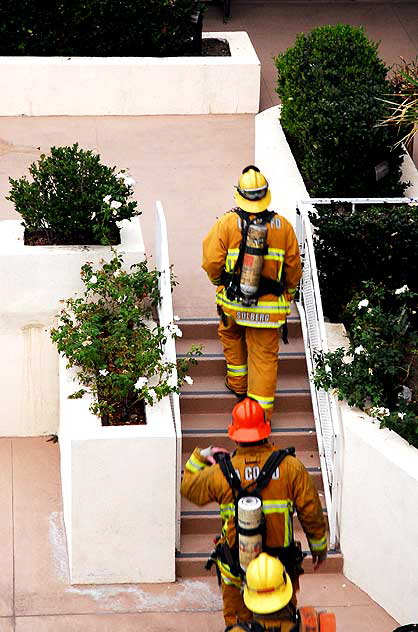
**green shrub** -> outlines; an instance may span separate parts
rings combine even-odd
[[[129,273],[122,270],[122,257],[115,254],[111,261],[95,271],[89,262],[81,267],[81,277],[86,287],[83,297],[68,298],[59,316],[60,321],[58,327],[51,330],[51,338],[57,345],[58,351],[64,354],[68,361],[67,367],[76,367],[78,380],[82,388],[72,394],[70,398],[79,398],[89,391],[95,398],[89,410],[102,418],[103,425],[116,425],[142,422],[143,410],[140,404],[146,402],[151,405],[171,392],[178,392],[181,383],[192,380],[186,374],[190,365],[195,362],[194,356],[200,353],[199,348],[192,348],[188,356],[178,362],[178,384],[172,384],[170,380],[174,365],[166,361],[164,355],[164,346],[168,336],[181,336],[181,331],[175,323],[164,329],[151,321],[154,310],[160,299],[158,284],[159,273],[155,270],[149,270],[146,261],[134,265]]]
[[[363,281],[371,281],[384,284],[390,289],[394,290],[406,284],[412,290],[418,292],[418,259],[417,255],[418,233],[418,206],[403,205],[394,207],[392,205],[375,207],[358,204],[353,211],[350,205],[335,204],[331,206],[317,205],[318,215],[311,215],[311,222],[315,225],[314,239],[316,260],[318,269],[324,313],[332,321],[341,321],[345,307],[356,293],[360,291]]]
[[[0,55],[114,56],[151,56],[180,55],[190,53],[193,46],[192,39],[196,29],[191,17],[202,6],[195,0],[74,0],[67,2],[59,0],[50,0],[46,3],[35,0],[22,0],[17,3],[10,0],[2,0],[0,7]]]
[[[356,295],[347,307],[347,318],[350,323],[349,332],[349,346],[347,350],[342,348],[324,355],[317,354],[314,381],[317,388],[334,389],[339,398],[346,400],[352,406],[358,406],[380,421],[382,426],[390,427],[418,448],[418,399],[417,362],[418,334],[417,303],[418,293],[409,291],[406,284],[394,291],[372,283],[364,283],[361,294]]]
[[[29,243],[42,244],[98,244],[119,243],[119,233],[116,222],[141,214],[136,211],[137,202],[127,200],[133,193],[134,180],[123,171],[116,173],[116,167],[108,167],[100,163],[100,156],[90,151],[80,150],[77,143],[70,147],[52,147],[50,156],[41,155],[40,160],[29,167],[31,182],[25,176],[17,180],[10,178],[11,188],[8,199],[14,202],[16,211],[21,214],[26,231],[25,236]]]
[[[301,33],[297,36],[295,45],[275,59],[278,75],[277,91],[282,101],[281,122],[297,158],[303,176],[312,196],[341,197],[361,197],[401,195],[406,186],[400,183],[400,168],[403,152],[402,147],[394,148],[397,132],[395,128],[375,126],[385,117],[387,106],[382,100],[393,90],[386,78],[388,69],[377,55],[377,44],[368,40],[362,29],[346,25],[316,27],[307,35]],[[375,167],[386,160],[389,167],[389,174],[377,181]]]

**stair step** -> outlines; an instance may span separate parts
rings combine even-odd
[[[219,535],[220,531],[217,530],[211,533],[182,533],[181,542],[181,553],[185,554],[190,553],[199,553],[203,556],[208,556],[213,548],[214,538]],[[294,539],[301,542],[303,552],[304,551],[309,551],[308,541],[304,532],[300,525],[295,523],[294,528]]]
[[[195,381],[195,384],[200,384],[202,379],[209,378],[212,376],[213,381],[219,378],[221,384],[224,381],[226,372],[226,363],[223,355],[213,355],[211,356],[205,355],[198,358],[197,364],[190,366],[188,373]],[[300,353],[290,353],[286,355],[279,355],[279,368],[278,373],[280,382],[282,375],[293,376],[293,379],[302,382],[306,385],[306,359],[304,354]],[[177,354],[178,359],[186,356]]]
[[[226,428],[222,430],[214,428],[204,430],[200,429],[190,430],[190,431],[183,429],[183,435],[182,444],[184,452],[192,452],[196,445],[204,444],[213,445],[226,448],[230,450],[234,449],[235,444],[229,439]],[[302,451],[313,451],[317,450],[317,440],[314,430],[306,429],[284,431],[279,429],[273,429],[270,438],[273,443],[280,448],[291,447],[295,447],[297,455]]]
[[[203,319],[186,318],[181,320],[177,323],[183,333],[182,338],[187,340],[206,339],[210,338],[214,339],[218,336],[217,331],[219,323],[219,319],[215,318]],[[291,315],[288,319],[288,333],[289,339],[301,337],[302,333],[300,321],[299,317],[295,315]]]
[[[176,576],[184,578],[189,577],[198,577],[207,576],[208,572],[204,569],[208,557],[197,553],[196,554],[190,553],[186,554],[180,553],[176,553]],[[343,569],[343,558],[342,554],[336,551],[329,551],[327,559],[316,572],[319,573],[341,573]],[[312,558],[310,554],[304,559],[303,567],[306,573],[312,573],[313,569]],[[213,567],[211,571],[214,575],[215,571]]]
[[[304,464],[307,469],[315,468],[315,469],[320,467],[319,456],[317,450],[310,450],[304,451],[300,450],[297,454],[298,459]],[[182,468],[183,468],[193,450],[190,450],[186,452],[184,451],[182,455]],[[236,443],[230,442],[228,447],[232,449],[236,448]],[[199,440],[200,446],[198,447],[207,447]]]
[[[223,358],[223,348],[219,338],[206,338],[201,336],[199,331],[197,328],[194,338],[184,338],[184,336],[176,339],[176,348],[178,357],[183,357],[189,350],[192,344],[201,345],[202,349],[202,354],[201,358],[208,357],[218,357]],[[295,338],[289,338],[289,345],[280,344],[279,353],[279,361],[294,354],[305,354],[304,346],[302,337]]]
[[[180,400],[181,414],[213,413],[225,413],[225,411],[231,411],[233,407],[237,402],[237,398],[226,389],[219,391],[197,392],[182,392]],[[296,391],[278,389],[275,395],[275,409],[285,413],[290,412],[294,413],[299,412],[312,412],[312,405],[311,401],[310,390],[304,389]]]
[[[216,429],[226,429],[231,422],[231,412],[223,412],[221,413],[186,413],[182,414],[182,429],[184,434],[194,431],[205,433],[205,431]],[[312,412],[295,411],[297,412],[279,412],[273,413],[271,425],[273,430],[286,432],[295,431],[315,431],[315,426]]]
[[[214,537],[221,532],[222,522],[219,513],[219,508],[216,503],[212,503],[203,507],[198,507],[190,503],[182,498],[181,525],[181,531],[182,535],[190,534],[199,535],[205,534],[208,537]],[[323,508],[324,514],[327,520],[327,514],[325,506],[325,497],[323,491],[319,491],[319,497]],[[297,514],[293,515],[294,530],[301,530],[301,526],[298,519]]]
[[[229,392],[224,383],[225,377],[224,371],[219,375],[200,375],[195,379],[193,384],[184,384],[181,388],[181,394],[203,395],[207,393],[210,394],[227,394]],[[291,374],[283,372],[281,375],[279,367],[278,386],[275,393],[281,393],[292,394],[290,393],[303,394],[308,393],[310,397],[309,381],[306,373]]]

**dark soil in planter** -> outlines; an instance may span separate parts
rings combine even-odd
[[[24,234],[24,244],[28,246],[53,245],[101,245],[93,235],[91,232],[80,233],[76,236],[70,236],[65,238],[59,237],[54,235],[53,231],[48,231],[45,229],[41,229],[35,230],[25,229]],[[109,239],[109,245],[116,245],[120,244],[120,230],[115,226],[111,232]]]
[[[202,38],[202,56],[231,56],[230,48],[227,41],[213,38]]]
[[[130,404],[129,399],[127,403],[123,402],[115,406],[116,409],[114,413],[110,414],[102,414],[102,426],[138,425],[146,425],[145,404],[144,400],[140,400]],[[131,401],[135,400],[137,396],[133,395]]]

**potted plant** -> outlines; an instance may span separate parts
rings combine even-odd
[[[114,254],[113,258],[95,270],[89,262],[82,267],[81,276],[86,287],[83,296],[67,299],[59,316],[59,324],[50,333],[62,355],[60,362],[60,403],[59,438],[64,515],[68,547],[71,583],[126,583],[175,581],[176,486],[176,436],[168,393],[177,391],[183,381],[192,381],[185,373],[200,351],[194,348],[176,367],[164,359],[164,346],[169,337],[182,335],[175,322],[164,328],[152,320],[153,310],[159,301],[158,272],[148,269],[145,260],[125,273],[121,256]],[[172,380],[173,369],[178,378]]]
[[[94,271],[90,261],[81,267],[81,278],[86,288],[82,297],[69,297],[59,315],[59,325],[51,330],[51,337],[58,349],[67,358],[67,368],[75,367],[80,388],[69,397],[74,399],[82,397],[86,392],[92,394],[94,401],[90,407],[91,411],[100,418],[103,425],[146,424],[145,404],[152,405],[174,391],[178,392],[183,379],[192,380],[186,374],[190,365],[196,362],[195,356],[200,351],[193,346],[188,357],[180,359],[176,367],[164,359],[164,348],[168,336],[175,336],[181,333],[175,322],[165,329],[151,319],[160,299],[158,284],[159,271],[149,270],[146,260],[132,266],[129,272],[123,271],[123,257],[115,252],[113,258]],[[177,384],[172,382],[171,378],[174,367],[178,376]]]
[[[30,178],[11,179],[10,199],[24,220],[5,220],[0,222],[0,260],[1,342],[4,352],[0,360],[0,374],[6,387],[6,395],[0,418],[0,426],[3,436],[52,434],[56,432],[58,412],[58,355],[49,337],[49,328],[55,325],[60,297],[72,295],[83,288],[79,273],[80,268],[88,259],[96,264],[102,259],[111,259],[111,243],[118,252],[123,252],[127,267],[144,259],[144,247],[136,201],[132,200],[135,181],[126,171],[101,164],[100,156],[75,144],[69,147],[53,147],[49,156],[41,155],[40,160],[29,167]],[[13,359],[10,363],[9,349]]]

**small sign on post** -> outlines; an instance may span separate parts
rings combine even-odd
[[[378,181],[385,177],[389,172],[389,165],[388,161],[383,161],[375,166],[374,171],[375,169],[375,175],[376,181]]]

